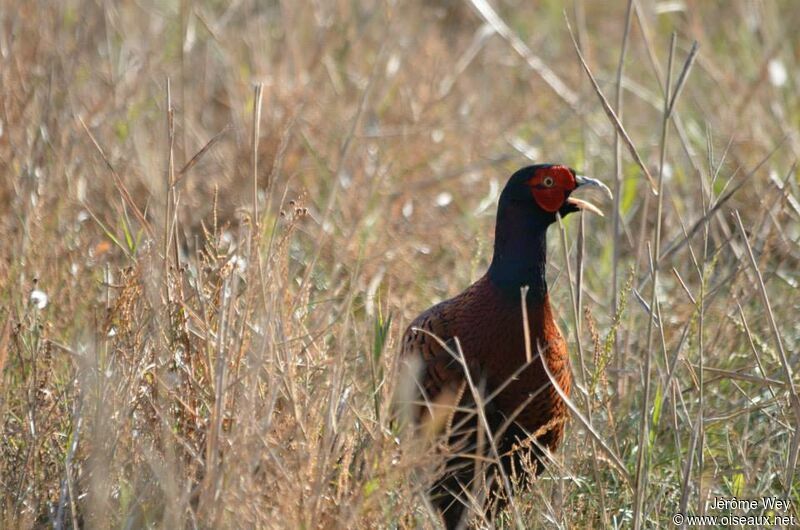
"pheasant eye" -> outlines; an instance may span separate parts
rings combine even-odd
[[[550,176],[546,176],[543,180],[542,182],[545,187],[552,187],[554,183],[554,179]]]

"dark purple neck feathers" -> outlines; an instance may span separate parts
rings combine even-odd
[[[518,300],[520,295],[520,288],[526,284],[529,288],[527,299],[529,303],[543,300],[547,292],[545,272],[546,266],[546,232],[550,222],[531,212],[527,205],[512,201],[501,201],[498,210],[495,233],[495,241],[493,258],[488,272],[491,282],[512,297]]]

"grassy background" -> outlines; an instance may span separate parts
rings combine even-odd
[[[423,499],[425,482],[442,462],[434,450],[416,450],[390,423],[399,334],[415,314],[477,280],[489,263],[497,195],[511,172],[531,160],[565,163],[603,180],[618,193],[615,203],[596,197],[607,217],[573,216],[550,231],[549,284],[573,357],[575,409],[565,443],[534,487],[515,501],[529,527],[669,526],[674,511],[702,512],[713,496],[800,498],[797,464],[799,404],[790,386],[800,344],[798,277],[800,210],[795,162],[800,152],[799,8],[792,2],[635,2],[629,14],[627,3],[494,1],[499,18],[486,17],[485,2],[210,1],[66,2],[2,2],[0,27],[0,527],[114,527],[415,528],[436,525]],[[564,7],[587,62],[650,172],[664,189],[658,200],[607,116],[575,53],[564,18]],[[672,93],[694,41],[701,46],[665,128],[664,105],[672,32],[676,37],[668,92]]]

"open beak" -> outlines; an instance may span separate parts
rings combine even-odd
[[[609,199],[613,199],[613,195],[610,189],[602,182],[596,179],[581,175],[576,175],[576,190],[583,187],[595,187],[599,188],[605,192]],[[602,211],[592,203],[578,198],[569,197],[566,202],[581,210],[586,210],[601,216],[603,216]]]

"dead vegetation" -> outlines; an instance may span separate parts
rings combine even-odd
[[[418,528],[436,525],[422,494],[442,458],[409,443],[391,422],[398,336],[416,312],[470,284],[488,265],[497,194],[511,171],[530,160],[563,162],[606,181],[616,192],[605,219],[574,219],[550,232],[550,286],[571,348],[578,390],[565,444],[534,488],[515,499],[525,525],[536,527],[666,526],[675,511],[700,513],[713,496],[790,498],[797,505],[798,410],[794,375],[800,342],[798,275],[800,210],[795,162],[800,152],[798,78],[800,12],[792,2],[673,2],[569,3],[566,13],[595,88],[574,51],[561,2],[342,2],[8,2],[0,14],[0,423],[0,527]]]

